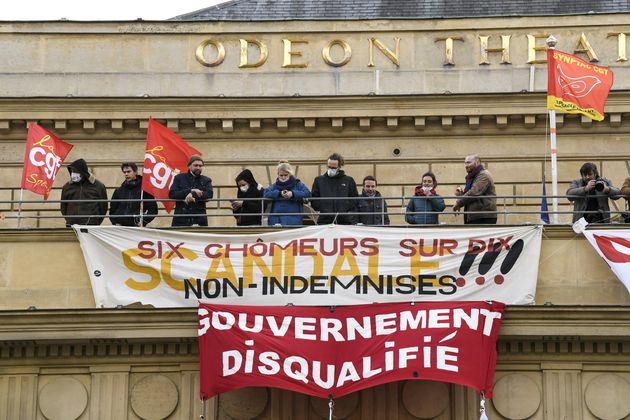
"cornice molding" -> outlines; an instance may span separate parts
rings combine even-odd
[[[185,130],[200,133],[231,133],[235,131],[259,132],[263,129],[280,132],[295,130],[314,132],[318,129],[337,131],[350,128],[362,131],[384,130],[388,132],[403,128],[447,130],[457,126],[472,130],[494,128],[544,129],[546,116],[546,93],[532,93],[450,95],[369,96],[250,98],[0,98],[0,135],[25,130],[27,121],[36,121],[61,133],[71,130],[90,133],[101,131],[146,133],[149,115],[164,123],[174,131]],[[606,105],[607,119],[602,123],[593,123],[590,119],[572,115],[558,114],[558,128],[566,127],[602,129],[619,128],[630,115],[630,91],[612,92]]]
[[[0,243],[27,242],[39,243],[40,242],[76,242],[78,241],[73,230],[68,228],[8,228],[4,229],[0,229]],[[184,229],[176,228],[174,230],[180,231],[217,234],[250,234],[267,233],[282,230],[275,227],[254,227],[250,228],[246,227],[236,229],[232,227],[209,227],[205,228],[188,228]],[[577,236],[570,225],[543,225],[543,239],[571,239]],[[466,229],[467,227],[463,225],[441,225],[430,227],[433,229]],[[619,229],[620,225],[604,225],[596,227],[599,229]],[[171,227],[162,227],[159,229],[171,230]],[[407,226],[400,226],[399,229],[407,229]],[[0,310],[0,317],[6,314]]]
[[[0,344],[27,342],[34,343],[92,342],[96,340],[120,340],[124,342],[192,339],[196,337],[197,315],[197,308],[171,309],[137,308],[115,309],[28,310],[16,311],[0,311]],[[506,310],[501,331],[501,339],[562,340],[573,338],[588,339],[627,340],[630,329],[630,306],[510,306]]]

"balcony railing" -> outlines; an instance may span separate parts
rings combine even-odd
[[[26,229],[63,227],[73,219],[83,219],[87,215],[62,215],[60,211],[60,203],[99,202],[106,202],[109,209],[111,202],[138,202],[139,200],[0,200],[0,228],[22,228]],[[540,205],[542,197],[538,195],[497,195],[497,212],[467,212],[467,214],[482,213],[486,214],[493,213],[497,215],[497,224],[525,224],[540,223],[541,210]],[[392,226],[409,226],[405,221],[405,214],[439,214],[442,224],[453,225],[464,224],[463,211],[457,212],[452,211],[452,207],[459,196],[441,196],[446,202],[446,209],[442,212],[406,212],[406,205],[413,196],[382,196],[374,200],[385,200]],[[206,201],[206,214],[186,214],[185,217],[208,216],[210,228],[235,226],[230,205],[234,198],[217,198]],[[340,200],[340,198],[310,198],[305,204],[303,213],[272,213],[277,216],[288,216],[303,215],[304,224],[317,224],[317,215],[369,215],[384,216],[385,212],[372,212],[316,213],[310,205],[315,201]],[[610,200],[610,218],[604,223],[624,223],[625,207],[625,200],[617,202]],[[573,213],[573,204],[568,200],[569,196],[562,195],[557,198],[564,201],[557,213],[561,220],[560,224],[571,224]],[[243,215],[254,216],[259,215],[264,223],[260,226],[266,226],[272,200],[262,198],[244,199],[238,201],[262,201],[266,203],[261,213],[246,213]],[[151,227],[169,227],[171,219],[178,216],[160,209]],[[108,213],[90,215],[98,218],[103,217],[106,225],[110,223],[110,217]],[[341,198],[341,200],[365,200],[366,197]],[[597,214],[599,211],[586,211],[579,214]],[[144,202],[155,201],[168,201],[174,202],[178,200],[143,200]],[[553,221],[553,212],[549,210],[549,218]],[[584,199],[582,195],[574,197]],[[553,197],[547,196],[549,202]],[[139,214],[126,216],[135,216],[139,218]],[[621,196],[623,200],[629,196]],[[617,203],[624,203],[620,207]]]

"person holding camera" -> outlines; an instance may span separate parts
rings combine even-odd
[[[264,198],[273,200],[268,220],[268,224],[271,226],[277,225],[286,226],[303,224],[303,207],[304,201],[310,197],[311,193],[305,185],[298,179],[294,177],[294,172],[292,166],[286,161],[281,161],[277,167],[277,178],[276,182],[268,187],[264,193]]]
[[[612,185],[611,181],[599,175],[596,164],[588,162],[583,164],[580,170],[581,178],[572,181],[570,186],[566,193],[568,200],[574,203],[573,214],[573,223],[583,217],[589,223],[610,223],[610,210],[608,202],[609,198],[616,200],[620,198],[620,190]]]

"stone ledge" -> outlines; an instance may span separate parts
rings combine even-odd
[[[196,338],[197,314],[196,308],[155,309],[151,308],[125,308],[121,309],[95,309],[0,311],[0,346],[25,345],[48,343],[80,342],[98,344],[100,339],[104,343],[148,342],[173,340],[178,341]],[[630,306],[568,306],[511,306],[507,308],[501,331],[501,340],[538,340],[551,342],[573,340],[626,340],[630,329]]]

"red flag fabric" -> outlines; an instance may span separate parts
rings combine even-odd
[[[73,146],[57,138],[56,136],[35,123],[30,123],[28,129],[27,140],[22,177],[21,187],[41,195],[47,200],[59,169],[63,163]]]
[[[505,305],[499,302],[424,302],[415,304],[405,303],[377,304],[333,307],[253,306],[199,304],[200,395],[203,400],[228,391],[250,386],[265,386],[281,388],[323,398],[338,397],[369,387],[400,380],[435,380],[469,386],[491,397],[496,358],[496,342]]]
[[[171,130],[151,118],[148,126],[142,185],[143,191],[151,194],[157,199],[168,199],[169,189],[176,174],[188,172],[188,158],[192,155],[202,155],[199,151],[189,145],[180,137]],[[167,201],[162,203],[169,214],[176,204]]]
[[[609,92],[613,83],[613,72],[608,68],[594,65],[572,55],[553,49],[547,49],[548,73],[548,98],[547,102],[549,110],[557,110],[575,114],[581,114],[598,121],[604,120],[604,106]]]

